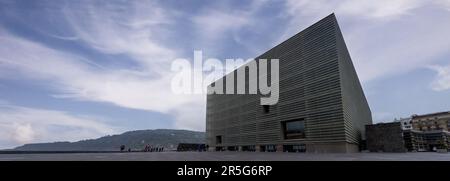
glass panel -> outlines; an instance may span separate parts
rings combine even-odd
[[[304,120],[296,120],[294,121],[290,121],[284,122],[283,126],[284,130],[284,135],[285,139],[295,139],[304,138],[305,136],[305,125]]]

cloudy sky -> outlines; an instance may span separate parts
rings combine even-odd
[[[450,0],[425,1],[421,0],[348,0],[228,1],[180,1],[176,0],[152,1],[69,1],[46,0],[32,1],[0,0],[0,148],[8,148],[31,142],[72,141],[139,129],[174,128],[178,129],[205,130],[205,97],[201,95],[185,96],[171,94],[170,81],[174,73],[170,71],[171,62],[176,58],[193,58],[193,50],[202,50],[205,58],[212,57],[223,60],[227,58],[253,58],[331,13],[335,12],[372,111],[375,122],[389,121],[396,117],[405,117],[410,115],[450,110]]]

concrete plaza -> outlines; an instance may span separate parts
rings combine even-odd
[[[417,153],[333,153],[323,154],[301,153],[288,153],[266,152],[126,152],[122,153],[51,153],[29,154],[0,154],[0,161],[92,161],[175,161],[450,161],[450,153],[421,152]]]

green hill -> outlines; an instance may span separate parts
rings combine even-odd
[[[200,132],[184,130],[158,129],[155,130],[143,130],[131,131],[118,135],[106,136],[96,139],[92,139],[73,142],[36,143],[28,144],[14,148],[17,151],[117,151],[120,149],[120,145],[125,145],[126,149],[130,148],[134,150],[142,150],[147,144],[155,146],[164,146],[166,150],[171,150],[176,149],[178,143],[205,143],[205,132]]]

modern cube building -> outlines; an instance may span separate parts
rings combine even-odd
[[[331,14],[318,22],[259,56],[254,61],[261,59],[279,59],[279,102],[274,105],[260,105],[261,94],[212,94],[207,96],[206,125],[208,150],[251,151],[279,151],[302,152],[359,152],[359,145],[364,138],[365,132],[365,126],[372,123],[371,112],[367,102],[334,14]],[[226,85],[226,76],[216,81],[223,81],[223,85]],[[227,75],[233,74],[237,75],[237,70]],[[246,79],[246,84],[251,80]]]

